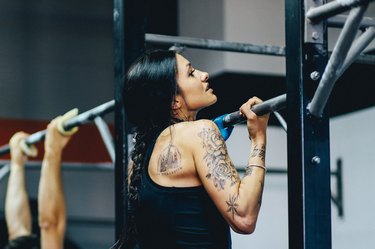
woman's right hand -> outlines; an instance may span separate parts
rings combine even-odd
[[[249,134],[249,138],[253,141],[259,141],[261,142],[266,141],[266,131],[269,117],[269,113],[262,116],[257,116],[251,109],[251,107],[257,104],[259,104],[263,102],[262,100],[256,97],[251,97],[247,102],[243,104],[240,108],[241,115],[245,116],[247,119],[247,126]]]

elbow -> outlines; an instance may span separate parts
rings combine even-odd
[[[40,229],[45,230],[51,230],[49,229],[53,228],[57,226],[57,220],[54,218],[46,216],[41,216],[39,219],[39,225]]]
[[[247,218],[242,218],[242,219],[236,222],[236,224],[232,225],[232,229],[237,233],[242,234],[251,234],[255,231],[256,225],[256,218],[246,217]]]

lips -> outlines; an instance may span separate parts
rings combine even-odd
[[[205,90],[206,91],[210,90],[210,89],[208,82]]]

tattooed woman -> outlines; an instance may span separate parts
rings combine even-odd
[[[247,118],[247,126],[251,144],[246,172],[241,180],[228,154],[225,142],[217,125],[212,120],[196,120],[198,111],[215,103],[217,98],[209,86],[209,75],[205,72],[195,69],[191,63],[181,55],[172,51],[153,51],[141,56],[129,70],[124,92],[124,107],[129,119],[136,127],[135,144],[129,168],[129,187],[128,191],[129,211],[127,230],[122,238],[113,246],[116,248],[139,248],[143,249],[188,248],[231,248],[230,227],[236,232],[248,235],[254,231],[261,203],[265,170],[266,131],[268,120],[268,115],[258,117],[251,110],[251,106],[262,101],[254,96],[240,107],[241,114]]]

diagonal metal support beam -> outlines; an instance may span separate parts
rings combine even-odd
[[[367,5],[363,5],[359,7],[351,10],[342,31],[339,36],[330,58],[325,69],[320,82],[315,93],[313,98],[311,102],[307,108],[310,113],[316,117],[321,117],[334,85],[334,84],[341,74],[340,75],[340,70],[344,62],[347,52],[348,52],[357,33],[358,28],[364,14],[367,8]]]
[[[110,156],[112,162],[115,162],[115,149],[111,133],[105,121],[99,116],[94,119],[94,121],[95,123],[103,140],[103,141]]]

